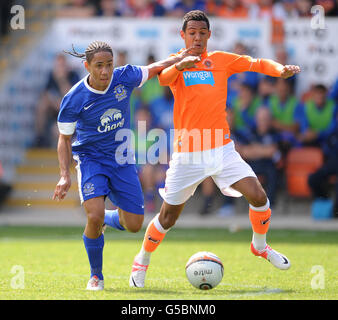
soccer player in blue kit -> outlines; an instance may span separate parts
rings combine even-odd
[[[135,157],[128,144],[128,134],[121,138],[117,133],[122,129],[130,129],[130,111],[129,100],[134,87],[141,87],[143,83],[171,65],[179,63],[183,67],[191,67],[201,58],[193,54],[194,48],[187,49],[179,55],[145,66],[127,65],[113,69],[113,51],[109,45],[100,41],[95,41],[88,46],[84,53],[67,52],[74,56],[84,59],[84,65],[89,74],[72,87],[62,100],[58,117],[59,138],[57,147],[60,170],[60,179],[55,189],[53,199],[63,200],[71,186],[70,167],[73,156],[77,163],[77,175],[80,199],[87,216],[87,222],[83,235],[83,239],[90,265],[91,275],[87,285],[87,290],[104,290],[104,280],[102,272],[104,237],[102,227],[106,224],[119,230],[126,230],[130,232],[138,232],[142,226],[144,215],[144,206],[143,195],[135,164]],[[117,210],[105,210],[105,204],[106,195],[117,206]],[[76,132],[76,139],[72,144],[72,137]]]

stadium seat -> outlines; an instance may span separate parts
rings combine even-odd
[[[312,147],[305,147],[299,148],[291,149],[288,154],[286,160],[286,164],[285,168],[287,188],[288,193],[290,196],[307,198],[311,196],[311,191],[308,185],[308,179],[309,175],[316,171],[320,167],[322,166],[324,159],[322,150],[320,148]]]

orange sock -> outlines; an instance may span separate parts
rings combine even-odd
[[[249,218],[251,222],[253,232],[261,234],[266,234],[269,228],[270,221],[271,215],[271,209],[269,208],[265,211],[256,211],[251,208],[249,208]]]
[[[144,239],[143,244],[143,249],[148,252],[153,252],[158,246],[161,242],[165,236],[168,230],[164,230],[159,223],[158,219],[158,215],[156,215],[154,219],[150,222],[146,230]],[[157,229],[161,229],[160,231]]]

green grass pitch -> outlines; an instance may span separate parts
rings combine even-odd
[[[105,278],[105,290],[101,292],[89,292],[85,290],[89,275],[89,264],[82,240],[83,228],[67,227],[63,228],[45,227],[0,227],[0,300],[26,299],[31,300],[57,300],[87,299],[110,300],[169,300],[173,299],[194,300],[245,300],[249,299],[332,300],[338,299],[338,232],[270,230],[268,236],[268,242],[272,247],[288,256],[292,265],[288,271],[282,271],[275,268],[263,259],[253,256],[250,251],[251,230],[243,230],[233,233],[223,229],[185,229],[173,228],[168,234],[159,248],[153,255],[147,275],[146,288],[129,288],[128,283],[132,260],[141,246],[144,230],[134,234],[108,229],[105,233],[104,261],[103,270]],[[185,265],[190,256],[199,251],[211,251],[220,257],[224,265],[224,276],[222,282],[215,288],[209,291],[203,291],[193,288],[185,277]]]

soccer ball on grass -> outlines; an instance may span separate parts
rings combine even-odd
[[[221,260],[214,254],[210,252],[202,251],[204,252],[199,252],[191,256],[186,265],[185,269],[187,278],[192,285],[197,288],[203,290],[208,290],[213,288],[217,286],[221,281],[223,277],[223,273],[224,269]]]

